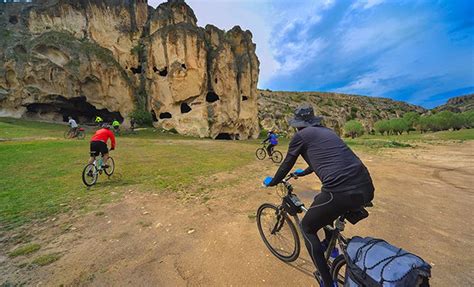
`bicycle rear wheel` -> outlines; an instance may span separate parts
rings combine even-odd
[[[300,243],[298,234],[294,225],[285,212],[282,211],[274,205],[266,203],[260,206],[257,212],[257,225],[261,237],[267,247],[276,257],[285,262],[292,262],[298,258],[300,251]]]
[[[275,163],[280,163],[282,161],[283,157],[282,153],[279,151],[274,151],[271,156],[272,161]]]
[[[265,159],[266,155],[266,152],[264,148],[258,148],[256,151],[256,155],[257,159],[261,160]]]
[[[89,187],[93,185],[97,182],[98,176],[98,172],[96,166],[93,164],[87,164],[84,168],[82,175],[82,179],[84,184]]]
[[[337,283],[337,286],[344,286],[345,282],[346,265],[346,261],[344,255],[341,254],[334,259],[331,265],[331,269],[330,272],[334,282]]]
[[[77,136],[78,139],[84,139],[85,137],[85,131],[78,131]]]
[[[114,159],[111,157],[109,157],[107,161],[107,163],[108,167],[103,169],[105,170],[104,171],[106,175],[110,176],[114,173],[115,167]]]

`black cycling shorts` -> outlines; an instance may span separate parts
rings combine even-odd
[[[91,156],[98,156],[99,154],[103,155],[108,153],[108,149],[107,144],[101,141],[92,141],[90,144],[90,148]]]

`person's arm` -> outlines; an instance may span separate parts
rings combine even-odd
[[[266,136],[268,137],[262,142],[265,143],[268,141],[269,141],[270,137],[271,136]]]
[[[109,130],[109,134],[111,141],[111,148],[114,149],[115,149],[116,142],[115,140],[115,136],[113,132]]]
[[[281,182],[285,177],[291,170],[296,162],[297,158],[301,153],[303,149],[303,141],[300,135],[296,134],[290,142],[287,154],[284,160],[277,171],[272,180],[268,186],[274,186]]]

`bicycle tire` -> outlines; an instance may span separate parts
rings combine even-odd
[[[256,151],[256,155],[257,159],[261,160],[265,159],[266,155],[266,152],[264,148],[258,148]]]
[[[109,167],[105,169],[103,169],[106,175],[110,176],[108,177],[112,176],[115,170],[115,163],[113,158],[111,157],[109,157],[107,161],[107,164]]]
[[[83,139],[85,138],[85,131],[78,131],[77,138],[82,140]]]
[[[345,273],[341,275],[339,273],[344,265],[346,265],[346,260],[343,254],[340,254],[333,260],[331,265],[330,272],[331,276],[333,279],[333,281],[337,283],[337,286],[344,286],[345,282]]]
[[[89,187],[94,185],[97,181],[98,177],[98,174],[96,166],[93,164],[87,164],[84,168],[82,174],[82,180],[85,185]],[[91,172],[92,172],[92,176],[88,174]],[[90,178],[90,181],[87,180]]]
[[[69,139],[71,137],[70,134],[70,130],[66,130],[64,133],[64,135],[63,135],[65,139]]]
[[[279,151],[274,151],[271,156],[272,161],[275,163],[281,163],[282,159],[283,161],[283,156],[281,152]]]
[[[285,227],[285,223],[289,228],[291,232],[294,245],[292,252],[288,255],[282,254],[283,252],[274,247],[269,241],[263,229],[262,224],[262,216],[267,208],[271,212],[275,212],[276,215],[279,212],[281,212],[278,207],[272,204],[266,203],[261,205],[258,209],[257,214],[257,226],[261,237],[267,247],[271,252],[274,255],[279,259],[285,262],[292,262],[296,260],[299,256],[300,250],[300,242],[298,234],[295,226],[286,213],[280,213],[283,217],[283,224],[280,230]],[[279,224],[276,221],[275,224]]]

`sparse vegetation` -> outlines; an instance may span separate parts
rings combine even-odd
[[[40,245],[35,243],[31,243],[20,247],[9,253],[9,257],[14,257],[26,255],[30,254],[39,250],[41,247]]]
[[[353,120],[346,122],[346,124],[344,126],[344,130],[345,134],[349,136],[353,139],[358,136],[362,135],[364,133],[364,129],[361,123],[355,120]]]
[[[48,254],[40,256],[34,259],[32,262],[33,265],[43,266],[48,265],[58,260],[61,256],[59,253],[50,253],[52,254]]]

